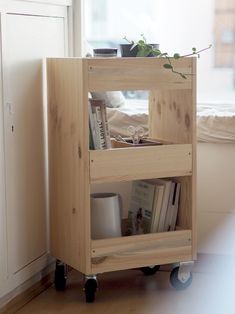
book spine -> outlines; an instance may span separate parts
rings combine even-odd
[[[89,121],[89,129],[90,135],[89,139],[90,139],[89,145],[90,149],[97,149],[97,139],[95,127],[94,116],[93,118],[92,107],[90,101],[88,101],[88,105]]]
[[[158,230],[158,232],[164,232],[165,220],[166,215],[167,211],[168,204],[170,195],[171,183],[172,182],[167,182],[166,186],[165,187],[163,199],[161,211],[159,223]]]
[[[101,106],[98,105],[95,107],[96,111],[96,119],[98,134],[97,134],[99,139],[100,145],[100,149],[106,149],[107,147],[105,137],[104,125],[102,119]]]
[[[95,149],[101,149],[101,144],[99,134],[99,130],[97,121],[96,116],[96,112],[92,112],[92,116],[94,121],[95,139]]]
[[[174,208],[171,219],[170,227],[170,231],[174,231],[175,230],[177,217],[179,204],[180,191],[181,187],[181,183],[179,182],[177,182],[176,185],[176,192],[174,196],[173,202],[174,204]]]
[[[167,208],[166,217],[165,215],[164,231],[169,231],[170,229],[171,220],[173,211],[174,211],[174,196],[176,192],[176,186],[177,188],[176,182],[172,182],[171,185],[171,187],[169,199]]]
[[[105,138],[106,142],[106,146],[107,148],[111,148],[111,140],[109,128],[108,123],[106,107],[105,102],[102,107],[101,105],[102,120],[104,127]]]
[[[153,209],[153,214],[151,226],[151,232],[154,233],[158,231],[158,227],[160,218],[162,204],[164,191],[164,186],[162,185],[156,185],[155,190]]]
[[[95,149],[93,137],[91,127],[89,123],[89,148],[90,150],[94,150]]]

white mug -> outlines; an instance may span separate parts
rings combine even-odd
[[[117,237],[121,237],[121,199],[119,194],[111,193],[95,193],[91,195],[91,235],[92,239],[99,239]]]

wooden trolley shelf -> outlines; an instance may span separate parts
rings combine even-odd
[[[196,108],[196,58],[184,58],[172,61],[175,70],[188,75],[186,79],[164,68],[165,58],[49,58],[47,62],[48,84],[49,181],[50,199],[50,252],[54,257],[87,275],[110,271],[161,264],[192,260],[196,258],[196,210],[195,206],[196,154]],[[180,230],[168,232],[97,240],[91,240],[91,219],[90,194],[94,183],[106,183],[165,177],[173,177],[181,183],[181,189],[177,220],[177,224]],[[114,91],[117,90],[149,90],[149,138],[162,139],[162,145],[89,151],[89,128],[88,93],[94,91]]]
[[[191,230],[183,230],[181,231],[177,231],[158,233],[115,238],[108,239],[94,240],[91,241],[91,265],[92,273],[100,273],[109,271],[140,267],[144,266],[173,263],[192,259],[192,244],[191,242],[192,234]]]
[[[172,58],[172,63],[176,71],[178,71],[189,75],[187,80],[181,78],[180,76],[172,75],[171,71],[164,69],[163,65],[166,61],[163,59],[148,58],[149,60],[145,58],[131,58],[95,59],[91,58],[84,61],[87,62],[87,82],[89,91],[121,90],[149,90],[158,88],[160,90],[177,90],[182,89],[187,90],[192,88],[193,73],[192,64],[192,59],[187,58],[176,61]]]
[[[192,174],[192,144],[177,144],[175,145],[165,145],[145,147],[119,148],[104,150],[98,150],[90,151],[90,179],[91,183],[99,183],[121,181],[126,181],[142,179],[147,179],[156,177],[181,176],[187,176]]]

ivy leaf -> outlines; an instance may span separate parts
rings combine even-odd
[[[139,47],[137,55],[137,57],[147,57],[149,53],[149,51],[150,50]]]
[[[167,69],[173,69],[172,65],[170,64],[164,64],[163,67]]]
[[[153,49],[152,52],[153,55],[157,56],[161,55],[161,51],[156,49]]]
[[[173,57],[175,58],[173,59],[179,59],[180,58],[180,54],[179,53],[175,53]]]

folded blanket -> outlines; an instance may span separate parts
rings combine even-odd
[[[235,143],[235,103],[227,104],[203,104],[198,104],[197,111],[197,137],[199,142],[224,143]],[[109,122],[110,130],[112,136],[119,135],[124,136],[128,136],[127,127],[131,125],[135,126],[140,125],[144,128],[146,136],[148,133],[148,105],[147,100],[128,99],[121,108],[107,109],[107,113]]]

